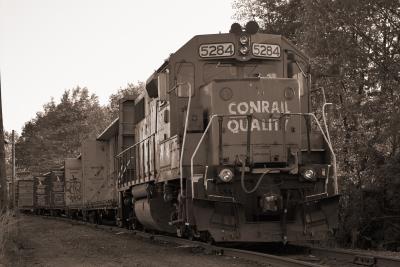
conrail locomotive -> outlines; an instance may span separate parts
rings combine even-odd
[[[65,213],[70,216],[77,215],[98,220],[114,216],[120,226],[176,234],[185,237],[217,242],[289,242],[325,239],[337,225],[338,194],[336,174],[336,161],[329,134],[325,109],[330,103],[320,103],[318,115],[312,111],[312,96],[309,58],[283,36],[260,33],[256,22],[248,22],[245,27],[233,23],[229,33],[201,35],[195,36],[169,57],[148,79],[144,90],[138,97],[127,97],[121,100],[119,116],[98,138],[83,145],[79,158],[65,160]]]

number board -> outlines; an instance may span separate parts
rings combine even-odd
[[[253,43],[252,47],[252,51],[253,55],[258,57],[273,58],[279,58],[280,56],[280,46],[278,45],[269,44]]]
[[[233,56],[235,51],[233,43],[216,43],[214,44],[204,44],[200,45],[199,50],[199,56],[203,58],[220,57],[226,57]]]

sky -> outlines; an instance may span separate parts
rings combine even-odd
[[[232,0],[144,0],[140,1],[134,0],[0,0],[0,66],[3,115],[3,124],[6,131],[15,130],[20,133],[24,123],[32,119],[52,97],[57,101],[65,90],[78,86],[87,88],[98,96],[101,104],[107,104],[109,96],[128,84],[146,80],[163,62],[171,54],[195,35],[223,32],[228,32],[233,20]]]

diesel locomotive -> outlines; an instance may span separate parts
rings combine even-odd
[[[330,103],[322,102],[317,112],[313,112],[309,58],[283,36],[261,33],[256,22],[248,22],[244,28],[236,23],[232,25],[230,32],[195,36],[169,57],[148,79],[143,93],[127,102],[120,111],[118,139],[115,143],[117,153],[114,161],[118,207],[116,213],[120,225],[172,233],[187,237],[219,242],[289,242],[324,239],[336,227],[339,195],[336,174],[336,161],[329,134],[325,109]]]

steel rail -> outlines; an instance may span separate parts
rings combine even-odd
[[[102,230],[126,234],[132,234],[136,236],[162,242],[174,243],[183,246],[198,247],[209,253],[213,253],[230,257],[236,257],[265,264],[269,266],[295,267],[304,266],[312,267],[331,266],[337,266],[340,264],[348,263],[355,266],[386,267],[396,267],[400,266],[400,258],[372,254],[342,249],[321,248],[309,246],[299,246],[306,249],[309,254],[317,256],[325,262],[328,260],[327,265],[322,265],[286,257],[251,251],[229,248],[213,245],[207,243],[170,236],[158,234],[153,234],[135,230],[129,230],[115,226],[93,224],[85,221],[74,220],[64,217],[58,217],[34,215],[22,215],[25,216],[36,216],[46,219],[62,221],[74,224],[84,225]],[[328,261],[334,261],[334,265]]]
[[[83,221],[73,220],[63,217],[37,216],[47,219],[62,221],[75,224],[78,224],[106,231],[116,232],[119,234],[131,234],[139,237],[161,242],[175,244],[185,247],[199,248],[208,253],[212,253],[229,257],[243,259],[259,263],[273,267],[326,267],[326,265],[322,265],[280,256],[257,252],[223,247],[209,244],[204,242],[196,241],[165,235],[148,233],[136,230],[129,230],[115,226],[99,225]]]
[[[301,267],[305,266],[309,267],[334,266],[341,264],[348,263],[355,266],[386,267],[396,267],[400,266],[400,258],[376,255],[368,253],[359,252],[342,249],[338,249],[322,248],[306,246],[299,246],[306,248],[311,255],[317,256],[325,262],[328,260],[328,262],[323,265],[318,264],[286,257],[251,251],[224,247],[219,246],[197,241],[159,234],[153,234],[135,230],[129,230],[115,226],[99,225],[83,221],[73,220],[63,217],[37,216],[47,219],[62,221],[70,223],[84,225],[102,230],[126,234],[131,234],[140,237],[162,242],[173,243],[181,246],[192,247],[196,247],[200,248],[208,253],[213,253],[230,257],[235,257],[265,264],[269,266],[284,267]],[[329,262],[334,261],[335,265]]]
[[[345,261],[349,263],[355,264],[359,266],[384,267],[400,267],[400,258],[391,257],[387,256],[383,256],[367,253],[352,251],[341,249],[333,249],[325,248],[309,247],[310,253],[317,256],[322,256],[332,260]]]

